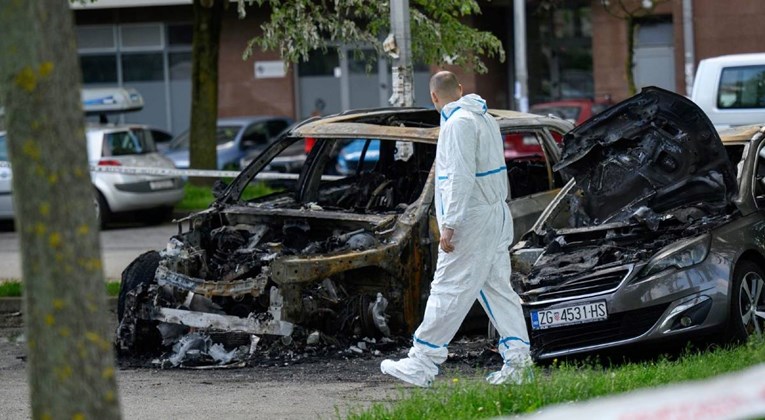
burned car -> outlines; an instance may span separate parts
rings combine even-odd
[[[656,88],[646,88],[639,94],[607,110],[567,134],[557,171],[572,178],[526,235],[512,249],[514,268],[512,282],[522,299],[530,333],[533,355],[540,360],[628,345],[722,333],[733,339],[743,339],[752,334],[762,334],[765,320],[765,184],[764,128],[759,126],[737,128],[718,135],[706,115],[687,98]]]
[[[161,251],[142,255],[124,271],[118,309],[120,324],[116,340],[124,352],[176,344],[189,332],[234,333],[257,340],[260,335],[289,336],[299,327],[303,331],[319,331],[329,336],[354,335],[373,337],[409,335],[420,321],[437,259],[438,231],[434,210],[434,163],[439,127],[439,112],[416,107],[350,112],[297,124],[254,160],[228,185],[214,189],[217,199],[208,209],[178,221],[179,231]],[[553,137],[573,128],[565,120],[506,111],[491,111],[504,134],[521,133],[539,143],[539,153],[506,162],[513,196],[508,200],[514,215],[516,233],[528,230],[565,181],[552,173],[552,167],[561,156]],[[307,138],[317,139],[294,185],[272,194],[249,200],[248,187],[267,175],[262,171],[293,144]],[[345,176],[331,175],[336,155],[351,140],[365,139],[355,171]],[[364,164],[371,142],[378,141],[374,164]]]

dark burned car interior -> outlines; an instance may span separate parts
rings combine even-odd
[[[230,185],[219,183],[212,188],[217,200],[206,210],[179,220],[179,233],[171,238],[165,250],[143,254],[125,270],[119,305],[118,347],[125,355],[171,348],[170,365],[188,364],[191,348],[220,364],[245,359],[258,345],[296,340],[317,344],[317,334],[324,345],[359,336],[377,340],[377,347],[411,333],[421,317],[437,254],[438,238],[432,206],[434,183],[433,169],[440,118],[436,111],[416,108],[361,111],[305,121],[291,129],[253,161]],[[553,177],[551,165],[559,157],[550,158],[551,137],[545,146],[537,116],[502,114],[521,122],[539,145],[537,153],[507,163],[514,197],[553,190],[562,180]],[[254,199],[250,195],[271,161],[280,160],[293,143],[310,137],[317,139],[294,183],[279,183],[277,192]],[[341,149],[353,141],[364,143],[351,175],[338,176],[334,166]],[[544,206],[538,198],[525,206],[539,210],[524,213],[534,219]],[[552,128],[569,127],[552,119]],[[233,345],[239,342],[250,342],[250,347]]]

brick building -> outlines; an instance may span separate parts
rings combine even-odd
[[[125,115],[124,120],[146,123],[165,128],[177,134],[189,127],[192,9],[189,0],[100,0],[86,5],[74,2],[78,47],[82,65],[84,84],[88,86],[129,86],[137,88],[145,96],[146,106],[142,112]],[[219,116],[264,114],[285,115],[300,119],[317,112],[328,114],[351,108],[385,106],[390,93],[389,64],[380,58],[368,73],[366,63],[355,61],[350,47],[340,46],[344,53],[313,54],[308,61],[284,70],[275,52],[255,51],[251,60],[243,61],[241,57],[248,39],[258,34],[260,24],[268,15],[268,8],[249,7],[247,19],[239,20],[233,3],[227,10],[221,35]],[[565,98],[611,96],[615,101],[627,96],[624,72],[626,53],[626,29],[624,22],[607,14],[598,0],[526,0],[526,17],[530,104]],[[765,15],[765,1],[759,0],[672,0],[658,6],[654,14],[641,20],[636,41],[636,77],[639,85],[657,84],[685,94],[685,65],[683,5],[685,1],[692,3],[692,54],[694,66],[700,59],[721,54],[763,51],[758,41],[765,33],[765,28],[752,24]],[[459,71],[465,90],[481,94],[495,108],[513,108],[513,0],[493,0],[482,4],[483,14],[470,20],[470,24],[493,33],[502,41],[508,58],[503,64],[493,59],[487,62],[489,73],[482,75]],[[418,63],[415,76],[416,105],[430,106],[427,79],[436,68],[425,63]]]
[[[636,37],[636,66],[635,70],[638,87],[653,84],[657,84],[682,94],[691,94],[686,88],[686,53],[693,64],[690,75],[701,59],[727,54],[765,52],[765,45],[761,43],[765,33],[765,27],[755,24],[765,17],[765,2],[758,0],[671,0],[658,6],[653,15],[641,20]],[[591,5],[592,9],[593,41],[592,47],[593,67],[593,77],[596,95],[610,95],[616,100],[624,99],[627,95],[624,67],[626,59],[626,24],[606,13],[598,0],[594,0]],[[692,42],[686,44],[684,37],[684,24],[690,24]],[[692,12],[684,22],[683,6],[687,2]],[[684,45],[690,46],[687,52]]]

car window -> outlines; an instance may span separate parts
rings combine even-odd
[[[753,187],[754,191],[755,201],[758,208],[765,208],[765,143],[761,143],[757,158],[755,179],[755,183]]]
[[[435,157],[436,148],[434,144],[417,143],[370,139],[318,139],[307,158],[302,154],[294,155],[287,144],[291,142],[299,143],[302,139],[285,139],[283,143],[276,143],[262,154],[269,155],[271,150],[280,146],[285,149],[270,161],[262,172],[286,171],[282,167],[289,163],[302,167],[297,185],[301,188],[285,186],[285,206],[301,206],[296,203],[312,203],[326,210],[361,213],[402,212],[420,196],[430,173]],[[348,171],[346,176],[337,171],[338,159],[343,149],[355,142],[365,144],[369,141],[362,171]],[[357,165],[362,156],[346,151],[345,158]],[[248,189],[261,182],[256,178],[249,181]],[[411,153],[401,153],[402,149],[411,149]]]
[[[545,191],[558,187],[562,182],[559,176],[555,176],[541,145],[544,132],[531,131],[511,131],[503,133],[505,159],[507,167],[507,173],[511,191],[511,198],[518,198]]]
[[[131,129],[129,130],[114,132],[104,134],[104,139],[103,156],[118,156],[153,153],[156,149],[150,131],[142,129]]]
[[[765,108],[765,66],[742,66],[740,67],[729,67],[722,70],[718,91],[717,106],[722,109],[749,108]]]
[[[234,140],[243,126],[241,125],[219,125],[216,129],[216,144],[221,145]],[[184,150],[189,148],[189,129],[179,135],[174,139],[172,141],[169,147],[169,150]]]
[[[319,173],[342,177],[336,180],[323,178],[320,182],[308,185],[318,185],[318,188],[309,188],[302,200],[314,201],[320,206],[328,209],[361,213],[374,212],[401,212],[420,196],[435,160],[436,146],[432,144],[387,140],[367,139],[357,139],[349,141],[345,139],[322,139],[317,141],[308,158],[316,163],[309,168],[315,172],[305,175],[314,177]],[[367,149],[363,159],[362,170],[357,170],[365,144]],[[340,162],[344,159],[347,166],[344,172],[340,166]]]
[[[172,140],[172,135],[164,131],[155,129],[150,129],[151,134],[155,143],[155,144],[160,143],[164,143],[168,142]]]
[[[234,141],[237,135],[243,127],[242,125],[225,125],[223,126],[219,125],[216,130],[216,141],[217,145],[221,145],[229,142]]]
[[[269,137],[272,138],[277,136],[289,126],[288,122],[284,120],[272,120],[267,122],[267,129]]]
[[[9,161],[9,159],[7,149],[7,145],[6,136],[4,135],[0,135],[0,161]]]
[[[541,106],[539,107],[532,107],[532,112],[536,114],[543,115],[551,115],[574,122],[578,120],[582,108],[575,106]]]
[[[246,128],[246,129],[242,136],[241,142],[243,144],[247,143],[257,145],[262,145],[267,144],[269,137],[265,122],[262,122],[253,124]]]

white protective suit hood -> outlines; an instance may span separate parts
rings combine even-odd
[[[445,105],[441,112],[441,131],[439,136],[436,168],[437,182],[436,194],[437,216],[440,226],[456,229],[463,222],[468,211],[477,206],[494,204],[507,198],[508,190],[503,142],[495,119],[489,114],[487,104],[478,94],[468,94],[458,100]],[[466,124],[457,123],[462,119]]]

